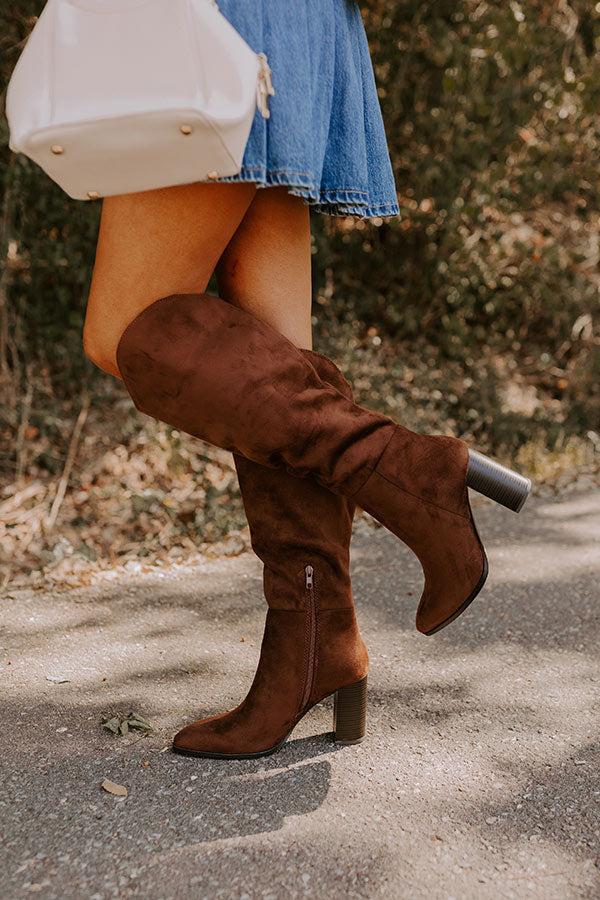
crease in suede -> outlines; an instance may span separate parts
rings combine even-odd
[[[365,467],[367,473],[364,480],[353,492],[350,498],[356,502],[356,498],[358,494],[366,485],[373,474],[377,469],[379,462],[382,458],[394,437],[394,431],[392,431],[387,442],[385,444],[375,461]]]
[[[376,474],[399,491],[412,497],[420,502],[426,504],[452,516],[457,516],[468,521],[469,521],[469,516],[459,512],[440,505],[429,500],[427,500],[399,485],[394,481],[381,472],[376,472],[371,474]]]

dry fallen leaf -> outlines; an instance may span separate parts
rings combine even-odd
[[[124,717],[113,717],[103,719],[101,724],[103,728],[116,735],[125,736],[131,730],[139,731],[145,733],[153,732],[153,727],[144,719],[136,713],[132,712]]]
[[[103,720],[102,723],[102,727],[110,731],[114,734],[118,734],[120,726],[120,720],[116,717],[111,718]]]
[[[148,721],[132,712],[126,720],[129,728],[146,733],[153,731],[153,728]]]
[[[115,783],[108,779],[106,779],[102,782],[101,786],[104,790],[111,794],[115,796],[124,797],[128,797],[128,791],[126,787],[122,785]]]

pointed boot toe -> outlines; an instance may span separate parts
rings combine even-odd
[[[415,553],[423,569],[424,587],[416,615],[416,627],[423,634],[432,635],[463,613],[484,586],[488,571],[487,558],[472,516],[467,489],[468,450],[463,441],[452,437],[420,435],[398,426],[370,477],[355,498],[357,503],[377,518]]]
[[[462,525],[463,534],[461,543],[465,550],[464,555],[453,546],[444,566],[445,573],[459,570],[456,576],[450,583],[440,570],[440,556],[437,557],[433,566],[424,568],[425,584],[416,615],[416,628],[422,634],[430,636],[447,626],[466,610],[481,591],[487,579],[489,568],[485,551],[479,542],[475,543],[469,529]]]
[[[256,723],[252,724],[252,718],[243,704],[235,710],[196,721],[186,726],[177,733],[173,739],[172,750],[176,753],[189,756],[228,759],[250,758],[266,755],[277,749],[287,733],[273,743],[269,739],[270,735],[256,728]]]
[[[183,728],[174,736],[172,744],[172,749],[176,752],[184,754],[194,754],[204,749],[204,744],[202,731],[200,722],[196,722],[188,725]]]

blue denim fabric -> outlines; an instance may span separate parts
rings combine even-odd
[[[350,0],[219,0],[219,9],[256,52],[266,52],[272,71],[276,95],[270,98],[271,117],[267,121],[257,111],[240,174],[222,180],[257,182],[260,186],[284,185],[322,212],[363,217],[390,216],[398,213],[396,192],[365,31],[357,2]]]

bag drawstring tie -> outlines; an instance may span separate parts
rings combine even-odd
[[[275,91],[272,81],[272,71],[269,65],[267,55],[263,52],[258,54],[260,66],[257,88],[257,106],[265,120],[270,118],[269,101],[269,97],[275,96]]]

